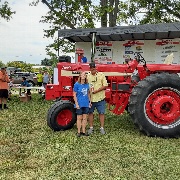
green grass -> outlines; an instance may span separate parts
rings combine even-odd
[[[130,117],[126,114],[119,116],[112,115],[107,111],[105,127],[107,134],[103,136],[99,134],[99,123],[97,117],[95,119],[95,132],[92,136],[76,138],[76,126],[69,131],[53,132],[47,125],[46,120],[46,116],[48,109],[53,102],[40,100],[38,95],[33,94],[33,101],[25,103],[19,101],[18,97],[13,97],[13,100],[8,102],[9,110],[1,112],[0,117],[0,179],[5,180],[19,180],[24,179],[31,180],[56,180],[81,179],[90,180],[94,179],[101,180],[138,180],[145,179],[180,180],[180,139],[171,139],[151,138],[143,135],[136,129],[131,121]]]

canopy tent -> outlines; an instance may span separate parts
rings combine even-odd
[[[180,25],[180,24],[179,22],[171,23],[149,24],[141,25],[121,26],[102,28],[96,28],[76,29],[69,29],[59,30],[58,33],[58,37],[62,37],[72,42],[92,42],[92,33],[96,33],[96,40],[99,41],[115,41],[136,40],[148,40],[163,39],[167,39],[180,38]]]

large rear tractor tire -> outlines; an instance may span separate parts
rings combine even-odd
[[[158,74],[153,74],[147,77],[141,81],[133,88],[132,93],[129,100],[129,111],[134,123],[135,123],[142,132],[149,136],[155,137],[172,138],[174,137],[177,138],[180,136],[180,77],[175,74],[163,73]]]
[[[66,130],[72,128],[76,122],[76,115],[73,103],[72,103],[69,101],[65,100],[61,100],[61,101],[56,102],[52,105],[48,111],[47,118],[47,123],[49,127],[55,131]]]

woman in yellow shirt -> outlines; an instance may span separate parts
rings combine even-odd
[[[37,78],[38,86],[42,86],[43,79],[43,75],[41,71],[39,71],[38,75],[37,73]]]

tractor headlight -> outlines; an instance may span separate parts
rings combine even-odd
[[[63,88],[66,90],[70,90],[71,88],[71,86],[64,86]]]

